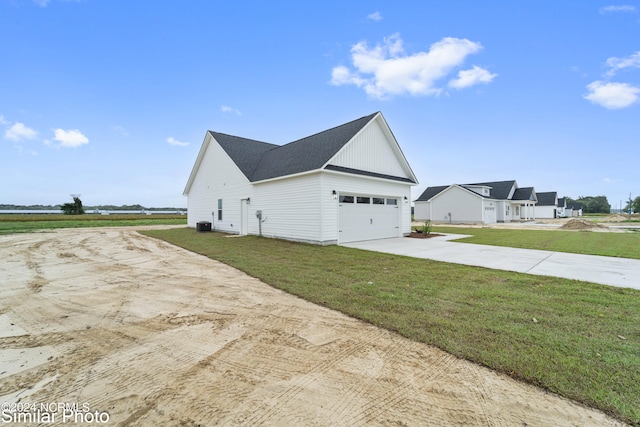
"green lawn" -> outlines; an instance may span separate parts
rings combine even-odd
[[[472,237],[456,240],[456,242],[462,242],[501,246],[546,250],[551,251],[640,259],[640,233],[623,233],[555,230],[529,230],[515,229],[451,227],[433,226],[432,233],[447,233],[473,235]]]
[[[640,291],[563,279],[501,271],[384,254],[336,246],[318,246],[257,237],[227,238],[221,233],[196,233],[193,229],[179,228],[167,230],[151,230],[144,233],[221,261],[282,290],[398,333],[408,338],[436,346],[450,353],[607,412],[626,422],[640,426]],[[574,233],[585,238],[599,238],[600,233]],[[525,234],[504,234],[509,240]]]
[[[173,215],[157,214],[153,215],[135,214],[103,215],[90,214],[73,216],[60,214],[2,214],[0,217],[0,234],[27,232],[46,229],[121,226],[160,225],[187,225],[187,219],[186,215]]]

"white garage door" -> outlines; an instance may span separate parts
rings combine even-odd
[[[484,220],[485,224],[496,223],[496,211],[494,207],[485,207],[485,216]]]
[[[399,198],[382,197],[367,195],[340,195],[339,206],[339,243],[395,237],[400,237],[399,221],[400,215]]]

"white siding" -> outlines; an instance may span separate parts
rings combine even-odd
[[[414,221],[423,221],[432,220],[430,213],[431,206],[430,202],[426,201],[418,201],[414,203]]]
[[[368,178],[355,175],[325,172],[322,177],[321,185],[323,229],[323,241],[339,241],[338,206],[340,200],[333,200],[331,193],[335,190],[338,195],[341,193],[345,194],[366,195],[398,199],[401,217],[398,237],[411,233],[411,207],[409,201],[411,196],[410,192],[411,186],[407,184]]]
[[[484,215],[482,221],[483,223],[488,224],[495,223],[497,222],[498,208],[499,205],[496,200],[490,199],[484,199],[483,202]]]
[[[482,198],[458,187],[452,187],[439,194],[431,200],[431,220],[438,222],[465,223],[479,223],[483,221],[483,214],[484,208]]]
[[[188,227],[195,227],[198,221],[212,221],[214,229],[236,233],[240,232],[241,219],[240,212],[240,199],[252,197],[252,187],[246,178],[224,151],[215,141],[211,140],[189,191],[188,198]],[[223,199],[223,221],[218,221],[217,217],[218,199]],[[208,133],[207,138],[212,138]]]
[[[262,210],[262,235],[266,237],[276,237],[301,241],[322,242],[321,227],[320,173],[305,175],[255,184],[254,192],[249,209],[249,234],[259,234],[259,225],[255,214],[256,210]]]
[[[404,169],[401,163],[398,159],[398,155],[391,145],[377,121],[373,121],[367,126],[348,143],[343,148],[330,162],[330,164],[345,167],[379,173],[394,176],[411,178]]]
[[[554,212],[556,212],[557,217],[556,206],[550,206],[546,205],[544,206],[536,206],[535,209],[535,217],[538,218],[554,218]]]

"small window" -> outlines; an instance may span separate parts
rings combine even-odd
[[[339,202],[342,203],[354,203],[354,196],[345,196],[341,195],[339,198]]]
[[[223,216],[222,213],[222,199],[218,199],[218,220],[221,221],[222,221]]]
[[[385,200],[384,198],[380,198],[374,197],[373,200],[373,204],[385,205],[384,204]]]
[[[387,206],[388,205],[397,205],[397,199],[386,199]]]
[[[370,197],[357,196],[357,203],[360,204],[370,204]]]

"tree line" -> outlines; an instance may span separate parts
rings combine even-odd
[[[165,207],[156,207],[148,208],[138,204],[134,204],[132,205],[107,205],[85,206],[83,207],[85,211],[100,210],[130,210],[135,211],[146,210],[150,211],[159,210],[182,210],[185,208]],[[51,205],[26,205],[4,204],[0,204],[0,210],[62,210],[63,204]]]
[[[608,201],[606,196],[582,196],[577,199],[573,199],[569,197],[565,197],[567,206],[578,204],[582,206],[583,213],[602,213],[607,214],[611,212],[611,206]]]

